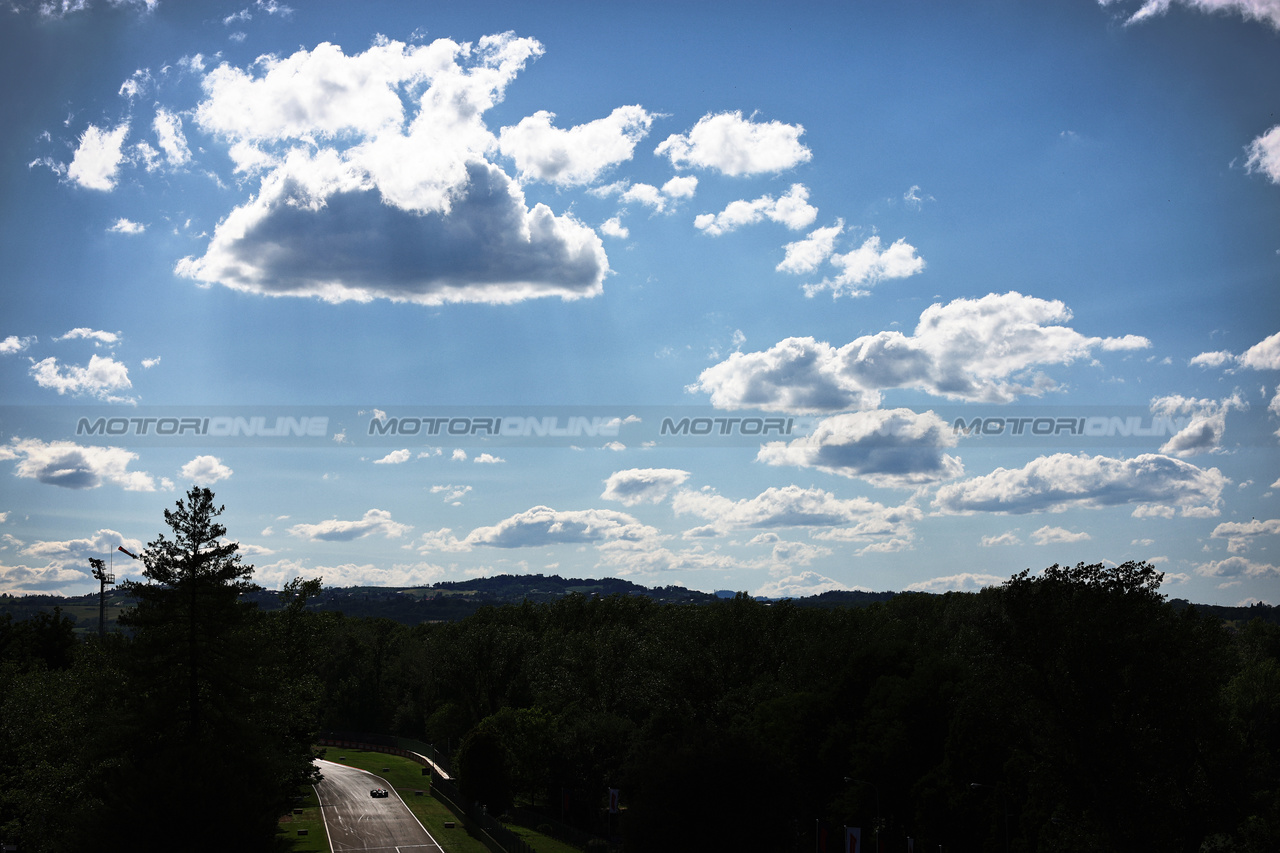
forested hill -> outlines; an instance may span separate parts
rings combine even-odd
[[[595,597],[617,595],[646,597],[660,603],[701,605],[736,595],[731,591],[706,593],[679,586],[648,587],[618,578],[578,579],[549,575],[502,575],[417,587],[329,587],[308,601],[308,610],[340,612],[349,617],[384,617],[405,625],[459,621],[485,606],[551,602],[573,594]],[[0,612],[18,621],[58,607],[63,615],[74,619],[79,633],[97,631],[98,595],[65,597],[52,595],[0,596]],[[895,598],[897,592],[833,591],[791,600],[798,607],[861,607]],[[1242,625],[1254,619],[1280,625],[1280,608],[1259,603],[1245,608],[1194,604],[1201,613]],[[120,610],[132,603],[122,591],[110,589],[107,596],[107,626],[110,631]],[[262,609],[271,610],[280,606],[277,592],[264,590],[246,595]],[[1184,599],[1172,599],[1169,603],[1177,611],[1193,605]]]

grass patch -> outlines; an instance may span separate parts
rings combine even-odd
[[[582,853],[582,851],[578,848],[528,828],[512,824],[504,824],[507,828],[527,843],[538,853]]]
[[[304,796],[299,806],[302,810],[301,814],[288,814],[281,817],[279,823],[278,848],[293,853],[329,853],[330,849],[324,822],[316,793],[313,787],[308,785],[303,790]],[[298,836],[299,829],[307,830],[307,836]]]

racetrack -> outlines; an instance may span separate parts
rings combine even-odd
[[[331,847],[334,853],[359,850],[412,851],[416,853],[443,853],[439,846],[386,781],[368,772],[323,760],[317,760],[324,778],[316,787]],[[391,795],[386,798],[372,798],[369,793],[372,788],[387,788]]]

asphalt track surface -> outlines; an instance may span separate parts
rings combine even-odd
[[[324,778],[316,787],[331,848],[336,853],[347,851],[403,851],[415,853],[442,853],[441,849],[397,794],[385,780],[368,772],[322,760],[317,760]],[[391,794],[386,798],[372,798],[369,791],[374,788],[386,788]]]

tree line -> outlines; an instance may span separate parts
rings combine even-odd
[[[297,581],[285,588],[281,609],[266,613],[244,602],[251,576],[218,526],[211,493],[194,489],[165,520],[180,534],[147,545],[147,576],[121,635],[78,643],[57,616],[0,625],[0,835],[21,835],[24,850],[63,850],[118,826],[173,840],[201,800],[219,801],[219,845],[249,850],[271,846],[275,818],[312,775],[309,746],[317,730],[383,733],[421,739],[451,754],[463,791],[498,814],[517,802],[617,838],[625,851],[698,850],[806,851],[847,824],[894,850],[998,851],[1267,851],[1280,849],[1280,630],[1259,620],[1237,628],[1190,608],[1175,609],[1159,592],[1161,574],[1149,564],[1053,566],[977,593],[906,594],[863,608],[814,608],[736,598],[703,605],[664,604],[643,596],[568,596],[553,602],[484,607],[461,621],[412,625],[315,609],[308,601],[320,584]],[[613,824],[603,818],[609,788],[619,790],[624,814]]]

